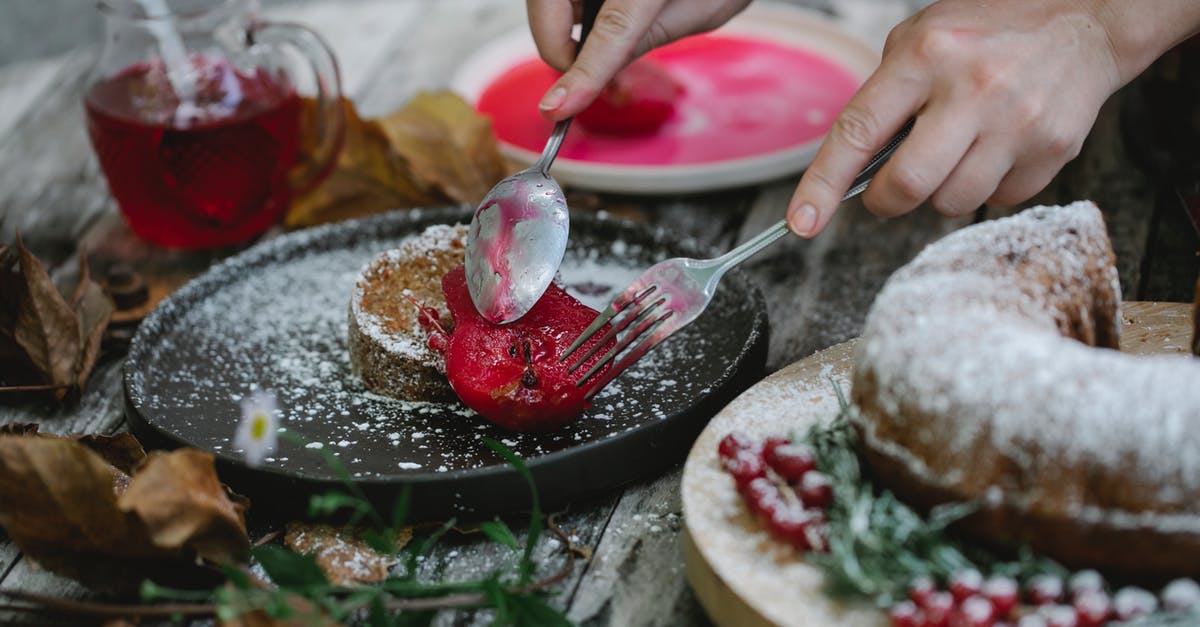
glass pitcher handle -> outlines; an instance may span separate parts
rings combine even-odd
[[[294,193],[302,193],[315,187],[334,166],[344,139],[346,122],[342,99],[340,72],[335,58],[330,48],[315,31],[303,25],[286,22],[257,21],[251,25],[247,34],[253,42],[293,49],[306,59],[312,71],[316,87],[314,120],[301,119],[301,123],[316,124],[312,142],[301,145],[305,158],[288,176]],[[303,137],[309,130],[301,131]]]

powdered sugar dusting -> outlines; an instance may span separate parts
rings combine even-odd
[[[1037,207],[1016,216],[963,229],[934,244],[888,280],[868,316],[856,356],[855,397],[868,393],[879,411],[855,416],[869,445],[906,464],[912,472],[933,484],[981,493],[993,489],[999,500],[1016,508],[1033,501],[1046,515],[1101,521],[1113,527],[1146,526],[1148,517],[1176,529],[1200,530],[1200,390],[1200,362],[1179,356],[1135,356],[1090,346],[1062,335],[1061,329],[1099,337],[1118,334],[1120,291],[1101,215],[1092,203],[1080,202],[1063,208]],[[1165,510],[1180,516],[1147,516],[1141,512],[1148,494]],[[1098,508],[1090,485],[1104,485],[1111,501]],[[1059,479],[1079,467],[1090,480],[1076,483]],[[974,485],[980,477],[991,478],[1000,485]],[[1053,503],[1038,501],[1047,492],[1054,493]],[[911,454],[910,446],[923,450],[923,460]]]
[[[490,425],[458,402],[401,401],[369,392],[351,372],[347,350],[347,312],[358,273],[376,254],[405,245],[413,230],[394,235],[365,229],[320,228],[280,237],[219,265],[169,298],[140,328],[126,369],[130,403],[157,426],[193,445],[236,459],[230,443],[239,415],[237,401],[256,388],[276,391],[285,427],[323,450],[339,457],[354,477],[364,479],[455,472],[503,463],[482,445],[483,436],[506,440],[520,456],[531,460],[581,444],[599,441],[678,414],[716,386],[725,385],[736,354],[725,353],[730,329],[749,330],[762,305],[740,294],[719,292],[708,314],[654,351],[602,392],[580,420],[557,432],[546,434],[513,434]],[[614,246],[585,233],[575,235],[563,263],[562,280],[568,291],[590,303],[604,302],[652,259],[663,257],[661,249],[631,241],[619,244],[624,256],[614,254]],[[318,454],[286,448],[266,466],[309,477],[331,476]],[[754,333],[738,341],[756,341]]]

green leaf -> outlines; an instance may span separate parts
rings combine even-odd
[[[511,465],[526,482],[531,492],[531,509],[525,547],[519,565],[519,581],[522,586],[531,581],[536,567],[532,558],[533,551],[536,547],[542,531],[543,525],[539,496],[534,480],[525,462],[509,448],[503,444],[491,438],[484,437],[483,441],[490,449]]]
[[[405,579],[415,579],[420,559],[428,553],[440,538],[452,528],[457,522],[456,518],[452,518],[445,522],[436,530],[423,540],[415,544],[414,548],[412,549],[406,562],[406,574]]]
[[[546,603],[543,599],[536,595],[520,595],[512,594],[508,600],[513,614],[514,624],[520,627],[572,627],[573,623],[560,611]]]
[[[262,566],[273,582],[280,587],[302,591],[321,586],[328,586],[329,582],[313,557],[300,554],[278,546],[265,545],[252,549],[252,555]]]
[[[242,570],[231,566],[227,564],[218,564],[217,566],[219,571],[233,586],[239,590],[245,590],[251,587],[251,581],[247,574]]]
[[[487,521],[479,524],[479,528],[486,536],[494,542],[514,550],[518,548],[518,543],[516,537],[506,523],[497,517],[494,521]]]
[[[404,484],[393,505],[392,516],[392,527],[394,532],[404,525],[407,520],[410,504],[412,487],[408,484]]]
[[[382,595],[377,595],[371,602],[368,617],[368,625],[371,627],[390,627],[390,622],[389,617],[384,605]]]
[[[339,492],[330,492],[323,494],[311,495],[309,505],[309,516],[330,516],[345,509],[349,509],[352,513],[348,525],[355,525],[364,517],[369,514],[372,507],[370,503],[355,496]]]
[[[369,529],[363,532],[363,541],[373,550],[383,555],[391,555],[396,553],[395,532],[391,530],[382,531]]]

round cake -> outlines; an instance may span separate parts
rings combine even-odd
[[[351,368],[369,390],[390,397],[413,401],[426,401],[453,398],[453,393],[444,374],[444,359],[427,345],[429,333],[420,326],[418,307],[412,301],[438,311],[441,325],[450,331],[452,323],[441,288],[442,277],[464,261],[466,229],[464,225],[433,225],[414,237],[404,240],[397,248],[381,253],[364,267],[356,281],[349,308],[348,345]]]
[[[855,353],[851,421],[861,437],[863,457],[881,483],[906,500],[923,508],[946,502],[976,501],[981,509],[961,522],[962,531],[1001,544],[1024,543],[1068,565],[1153,577],[1200,574],[1200,362],[1188,356],[1132,356],[1115,351],[1121,324],[1119,282],[1102,215],[1092,202],[1079,202],[1063,207],[1035,207],[1014,216],[964,228],[931,245],[889,279],[874,301]]]

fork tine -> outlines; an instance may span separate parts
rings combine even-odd
[[[669,310],[662,315],[651,320],[647,320],[634,331],[629,334],[623,343],[626,347],[633,339],[642,338],[642,341],[612,366],[608,372],[598,379],[584,395],[585,400],[590,399],[627,368],[641,357],[669,334],[659,337],[655,337],[655,332],[666,320],[676,313]],[[582,385],[600,366],[596,365],[577,385]],[[606,356],[606,361],[610,361],[619,350],[615,348],[611,355]]]
[[[667,300],[665,296],[647,305],[640,299],[631,304],[633,308],[627,308],[622,311],[625,315],[615,324],[598,340],[592,346],[583,356],[579,358],[568,368],[568,373],[573,372],[583,365],[590,357],[601,350],[606,345],[632,324],[638,322],[650,314]]]
[[[666,314],[657,318],[649,316],[659,310],[660,300],[642,312],[642,321],[639,325],[629,332],[606,353],[581,377],[577,380],[576,387],[581,387],[593,376],[607,364],[614,361],[618,355],[645,333],[649,327],[655,325],[673,313],[668,310]]]
[[[623,299],[624,292],[616,297],[575,340],[560,358],[560,363],[565,361],[601,328],[620,312],[625,311],[629,305],[636,305],[652,292],[657,289],[657,285],[651,285],[631,299]],[[572,372],[596,351],[595,346],[584,357],[578,360],[576,364],[568,369]],[[598,344],[601,345],[608,342],[607,338]]]

